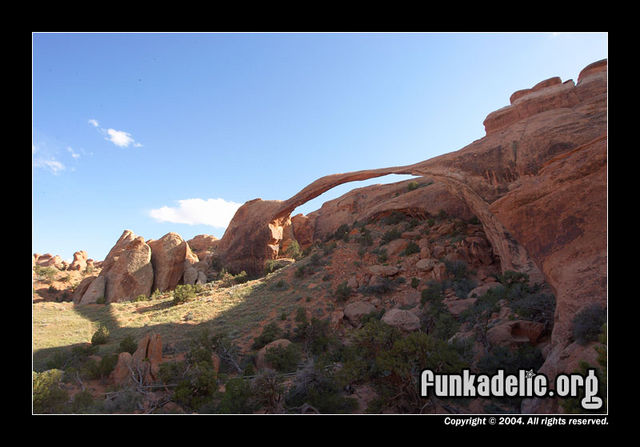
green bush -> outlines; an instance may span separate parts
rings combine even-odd
[[[516,349],[512,349],[504,346],[495,346],[483,357],[477,362],[477,368],[481,373],[490,374],[495,374],[499,368],[503,368],[506,374],[517,374],[518,369],[523,369],[528,370],[533,369],[534,371],[538,370],[544,361],[541,353],[539,349],[527,344]]]
[[[418,244],[412,241],[410,241],[405,249],[402,253],[402,254],[406,256],[420,252],[420,248]]]
[[[172,293],[173,297],[173,305],[179,305],[195,299],[196,295],[197,288],[193,285],[185,284],[183,285],[179,285],[174,289]]]
[[[94,404],[94,399],[90,392],[85,390],[79,392],[75,395],[71,404],[71,409],[72,413],[79,413],[90,412],[91,408]]]
[[[283,373],[295,371],[302,357],[302,354],[299,346],[295,343],[291,343],[285,347],[281,346],[275,346],[267,349],[265,355],[265,361],[273,366],[275,370]]]
[[[591,341],[595,341],[602,331],[602,327],[606,322],[606,308],[603,307],[597,304],[592,304],[584,308],[575,315],[572,321],[572,331],[573,339],[580,344],[584,345]]]
[[[325,364],[317,364],[311,361],[298,371],[294,380],[286,395],[285,402],[288,407],[299,408],[305,403],[314,407],[322,414],[347,414],[352,412],[357,409],[357,402],[354,398],[344,397],[341,392],[341,388],[335,379],[333,372],[329,369],[325,368]]]
[[[269,343],[281,337],[282,335],[282,331],[274,321],[264,326],[261,335],[255,338],[251,348],[255,350],[260,349]]]
[[[381,239],[381,242],[383,245],[401,237],[401,232],[397,229],[394,228],[384,233]]]
[[[101,379],[105,379],[112,372],[116,365],[118,360],[118,355],[116,354],[105,355],[100,361],[89,359],[83,366],[83,375],[89,378],[94,380]]]
[[[420,279],[416,277],[412,277],[411,282],[411,287],[415,289],[419,286],[420,282]]]
[[[351,287],[347,286],[347,281],[343,281],[345,282],[340,283],[337,288],[334,295],[335,295],[339,302],[343,302],[347,300],[351,295],[352,291]]]
[[[342,224],[334,233],[332,237],[333,239],[338,240],[343,240],[344,242],[348,242],[349,240],[349,233],[350,229],[349,225],[345,224]]]
[[[62,412],[65,405],[68,400],[68,392],[61,388],[61,381],[63,374],[62,370],[52,369],[40,373],[36,372],[32,372],[33,400],[33,412],[38,414],[45,413],[58,413]]]
[[[91,340],[91,344],[94,345],[99,345],[107,343],[110,334],[108,329],[105,325],[101,324],[98,329],[93,335]]]
[[[303,256],[303,252],[299,244],[296,240],[292,240],[289,245],[285,253],[288,257],[293,258],[297,260],[301,259]]]
[[[217,406],[211,411],[220,414],[251,414],[258,410],[259,406],[254,397],[250,381],[240,378],[231,378],[225,385],[225,390]]]
[[[137,349],[137,344],[131,335],[127,335],[126,337],[122,339],[119,345],[119,351],[117,352],[128,352],[132,355]]]
[[[280,262],[276,260],[267,260],[265,263],[265,275],[273,272],[283,267],[285,265]]]
[[[407,186],[407,190],[410,192],[419,188],[420,185],[415,181],[410,181]]]

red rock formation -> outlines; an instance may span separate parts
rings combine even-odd
[[[104,297],[107,303],[133,299],[140,295],[150,296],[154,276],[151,261],[151,250],[142,237],[137,236],[129,230],[125,230],[103,262],[99,278],[104,278]],[[84,294],[80,302],[84,304],[85,300]],[[85,295],[91,290],[90,286]]]
[[[153,291],[158,290],[161,292],[168,290],[173,290],[177,285],[181,283],[186,266],[194,264],[198,261],[198,257],[194,255],[186,241],[183,240],[181,236],[176,233],[171,232],[156,240],[151,240],[147,242],[151,250],[151,262],[153,266],[154,276]]]
[[[511,104],[488,115],[484,122],[487,135],[460,150],[412,165],[331,175],[317,180],[286,201],[250,201],[240,208],[219,244],[221,255],[236,270],[261,270],[264,260],[276,257],[284,223],[295,208],[342,183],[393,174],[428,176],[460,201],[479,219],[503,270],[515,270],[529,273],[533,280],[545,279],[556,294],[557,306],[550,350],[542,370],[551,378],[566,365],[574,364],[583,351],[571,348],[570,337],[571,319],[575,312],[590,303],[606,302],[606,265],[607,61],[603,60],[589,65],[578,75],[578,83],[552,78],[515,93],[510,99]],[[310,234],[309,226],[314,227],[314,235],[330,230],[340,219],[319,213],[294,220],[294,234]],[[336,200],[334,211],[341,206],[348,212],[358,209],[357,192]],[[430,187],[416,190],[424,199]],[[296,221],[301,222],[300,230],[296,230]],[[571,354],[562,361],[568,349]]]
[[[88,256],[86,251],[79,251],[74,253],[74,257],[72,263],[69,265],[68,270],[72,270],[83,271],[87,268],[87,260]]]

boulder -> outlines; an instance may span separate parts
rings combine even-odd
[[[544,331],[544,324],[536,322],[523,320],[506,321],[491,328],[487,332],[487,339],[491,345],[510,346],[515,346],[523,344],[530,344],[535,345]]]
[[[140,295],[150,296],[153,283],[154,272],[151,262],[151,248],[145,243],[143,238],[135,235],[129,230],[125,230],[103,262],[99,277],[105,277],[105,297],[107,303],[130,300]]]
[[[409,242],[405,239],[401,238],[399,239],[395,239],[389,242],[384,246],[389,257],[390,256],[396,256],[400,254],[407,246]]]
[[[480,297],[487,293],[491,289],[498,287],[504,287],[500,283],[493,281],[481,285],[476,287],[469,292],[467,296],[469,298]]]
[[[396,327],[404,331],[414,331],[419,329],[421,325],[420,320],[415,314],[409,311],[395,308],[387,311],[382,317],[382,321],[391,326]]]
[[[457,316],[469,308],[474,305],[478,298],[468,298],[466,299],[462,299],[444,300],[444,303],[451,314]]]
[[[72,300],[75,304],[79,304],[83,296],[91,284],[98,276],[94,275],[90,276],[84,278],[76,287],[72,296]]]
[[[375,306],[368,302],[362,301],[357,301],[346,305],[344,309],[344,317],[348,320],[350,324],[357,328],[360,324],[360,317],[367,315],[376,310]]]
[[[78,303],[83,305],[86,304],[95,304],[99,298],[105,298],[106,280],[104,276],[99,276],[90,282]]]
[[[368,270],[371,274],[386,277],[396,275],[399,271],[398,267],[392,266],[378,265],[368,266]]]
[[[185,270],[185,265],[194,264],[198,261],[197,257],[192,253],[189,245],[176,233],[171,232],[164,235],[161,239],[148,241],[148,245],[151,250],[151,262],[153,266],[154,276],[154,281],[152,290],[158,290],[161,292],[168,290],[172,290],[179,284],[183,277]]]
[[[137,349],[132,355],[127,352],[123,352],[119,354],[117,363],[110,376],[113,381],[118,385],[125,385],[134,379],[140,383],[147,385],[152,384],[158,380],[159,366],[162,361],[162,343],[160,334],[151,333],[145,336],[139,341]]]

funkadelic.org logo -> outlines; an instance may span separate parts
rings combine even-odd
[[[506,375],[504,369],[499,369],[495,375],[473,374],[467,369],[462,370],[462,374],[438,374],[426,368],[421,374],[421,394],[423,398],[432,394],[438,397],[519,397],[523,398],[568,397],[578,397],[581,391],[584,390],[584,395],[580,402],[582,407],[586,410],[596,410],[601,408],[603,404],[602,398],[598,397],[598,380],[595,373],[595,369],[589,369],[586,376],[579,374],[561,374],[556,377],[554,389],[550,389],[548,379],[543,373],[536,374],[531,370],[520,369],[516,374],[510,374]]]

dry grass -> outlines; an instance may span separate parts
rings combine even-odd
[[[164,345],[174,346],[176,350],[181,350],[188,339],[197,332],[206,329],[213,333],[224,332],[237,342],[241,347],[249,344],[262,326],[283,313],[289,314],[293,312],[300,297],[292,287],[280,291],[273,285],[280,281],[288,281],[286,267],[263,278],[228,288],[222,288],[209,283],[194,300],[174,306],[171,293],[165,293],[155,299],[147,301],[116,303],[108,305],[93,305],[75,306],[71,303],[33,302],[33,366],[35,370],[46,369],[47,361],[56,353],[82,343],[88,343],[100,324],[106,325],[110,332],[109,343],[100,346],[100,355],[116,351],[121,340],[129,334],[138,340],[151,331],[160,334]]]

